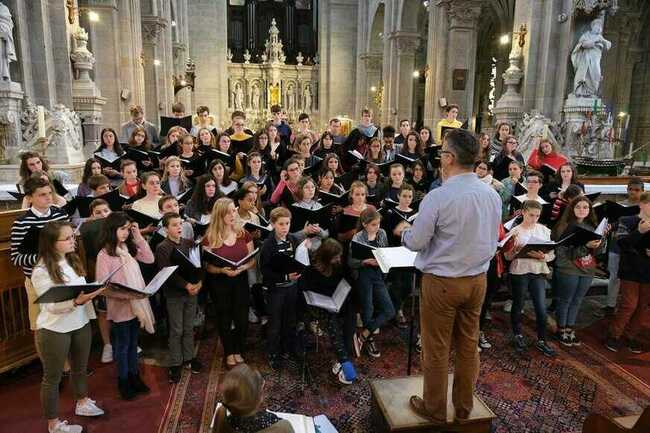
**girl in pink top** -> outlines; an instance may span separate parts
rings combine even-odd
[[[118,370],[118,384],[121,397],[126,400],[132,400],[137,393],[145,393],[150,390],[140,379],[137,362],[137,352],[139,328],[144,327],[149,333],[153,333],[153,317],[147,297],[139,298],[120,291],[109,289],[105,293],[107,300],[107,319],[112,321],[114,339],[113,344]],[[104,220],[103,247],[97,256],[96,267],[96,277],[98,281],[104,278],[116,269],[122,266],[112,277],[110,281],[138,289],[143,289],[146,285],[142,276],[138,262],[154,263],[154,256],[149,246],[140,233],[137,223],[132,222],[124,212],[113,212]]]

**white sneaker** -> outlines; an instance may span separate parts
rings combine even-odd
[[[261,319],[260,324],[262,325],[266,325],[268,322],[268,316],[262,316]]]
[[[102,351],[101,360],[102,363],[110,363],[113,361],[113,357],[112,346],[111,344],[105,344]]]
[[[84,429],[79,425],[70,425],[67,420],[63,421],[59,421],[53,428],[48,428],[49,433],[81,433]]]
[[[88,397],[83,404],[79,404],[79,402],[77,402],[75,410],[75,414],[78,416],[82,416],[91,417],[100,416],[104,414],[103,410],[97,406],[95,401],[89,398]]]
[[[343,371],[342,366],[339,362],[335,362],[337,363],[334,363],[332,368],[332,372],[337,378],[340,383],[348,385],[353,383],[353,382],[347,379]]]
[[[377,328],[373,331],[373,335],[378,335],[380,334],[380,330],[381,329]]]
[[[142,352],[142,349],[139,345],[137,348],[137,353],[139,356]]]
[[[508,300],[504,303],[503,310],[505,312],[511,312],[512,306],[512,300]]]

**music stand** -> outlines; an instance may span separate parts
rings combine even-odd
[[[413,271],[411,294],[412,296],[411,313],[411,317],[409,329],[408,348],[407,375],[410,375],[411,371],[414,322],[415,297],[417,296],[416,289],[416,280],[418,271],[415,267],[414,263],[417,253],[410,250],[403,246],[397,247],[376,248],[372,252],[380,267],[383,273],[387,274],[391,269],[396,268]]]
[[[419,292],[417,289],[417,283],[418,271],[414,266],[413,271],[412,281],[411,296],[411,317],[409,325],[408,348],[407,371],[407,376],[411,375],[412,360],[413,348],[413,337],[415,325],[415,306],[416,302]]]

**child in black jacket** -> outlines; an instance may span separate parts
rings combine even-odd
[[[279,366],[279,357],[281,353],[289,353],[294,350],[295,340],[296,306],[297,298],[297,281],[300,276],[298,273],[284,274],[273,267],[273,257],[280,253],[293,258],[297,247],[306,237],[306,231],[310,230],[309,226],[300,232],[289,233],[291,221],[291,213],[285,208],[279,207],[272,210],[270,214],[270,221],[274,230],[262,245],[260,253],[260,261],[263,284],[268,289],[267,300],[267,311],[269,318],[267,333],[267,350],[270,366],[276,370]]]

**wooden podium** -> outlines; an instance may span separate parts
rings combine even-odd
[[[450,374],[448,382],[448,398],[447,419],[450,424],[443,427],[434,425],[411,410],[409,403],[410,395],[422,395],[422,388],[423,380],[422,376],[415,376],[376,380],[371,381],[372,401],[371,416],[375,433],[390,433],[395,432],[406,433],[453,432],[480,433],[489,433],[492,420],[496,416],[478,396],[474,394],[474,401],[473,408],[468,421],[462,424],[453,423],[454,413],[451,398],[451,389],[454,377]]]

